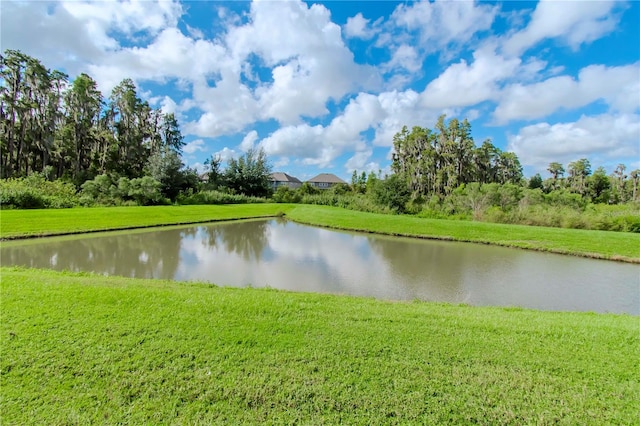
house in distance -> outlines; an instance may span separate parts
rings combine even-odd
[[[334,185],[339,184],[346,184],[346,182],[337,176],[333,174],[327,173],[322,173],[307,181],[307,182],[313,186],[319,189],[327,189]]]
[[[299,188],[303,183],[297,178],[281,172],[275,172],[271,174],[272,189],[275,191],[282,186],[286,186],[290,188],[290,189],[294,189]]]

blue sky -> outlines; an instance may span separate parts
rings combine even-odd
[[[528,176],[544,171],[552,160],[567,164],[583,157],[611,172],[619,162],[626,164],[629,170],[640,167],[640,1],[521,1],[499,2],[448,1],[391,2],[387,1],[258,1],[254,2],[192,1],[60,2],[3,0],[1,4],[1,49],[19,49],[42,60],[47,67],[61,69],[73,77],[84,71],[96,79],[106,98],[117,83],[127,76],[136,82],[140,95],[153,106],[177,114],[186,140],[183,162],[199,168],[210,155],[239,156],[251,147],[265,149],[275,171],[283,171],[305,180],[321,172],[332,172],[348,181],[353,170],[388,171],[393,136],[403,125],[433,127],[439,114],[470,120],[477,146],[489,137],[500,149],[516,152]]]

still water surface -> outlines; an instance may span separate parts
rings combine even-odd
[[[283,220],[261,220],[116,233],[4,243],[0,251],[2,265],[18,265],[145,278],[204,281],[226,286],[270,287],[288,290],[345,294],[396,300],[414,299],[479,305],[514,306],[546,310],[587,311],[640,314],[640,266],[636,265],[475,244],[422,240],[341,232],[301,225]]]

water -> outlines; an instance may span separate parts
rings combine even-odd
[[[305,226],[282,220],[259,220],[66,237],[3,243],[0,252],[2,266],[17,265],[144,278],[159,278],[186,281],[203,281],[225,286],[269,287],[297,291],[345,294],[392,300],[421,300],[496,306],[514,306],[545,310],[586,311],[640,314],[640,266],[636,265],[475,244],[421,240],[350,233]]]

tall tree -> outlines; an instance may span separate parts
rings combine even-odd
[[[571,185],[571,189],[578,194],[583,195],[586,193],[586,181],[587,177],[591,174],[591,167],[590,162],[585,158],[581,159],[570,163],[568,167],[569,177],[569,184]]]
[[[78,185],[86,180],[94,177],[87,174],[93,158],[97,161],[100,157],[100,144],[98,140],[97,128],[103,103],[102,95],[98,89],[97,84],[89,75],[82,73],[72,83],[64,98],[64,105],[66,110],[67,124],[67,134],[69,138],[70,159],[73,172],[73,178]]]
[[[144,166],[150,154],[150,141],[154,135],[150,125],[152,112],[147,102],[143,102],[137,95],[136,88],[131,79],[125,79],[113,89],[110,99],[114,113],[114,125],[118,151],[115,167],[117,172],[131,178],[142,176]]]
[[[565,171],[565,170],[561,163],[555,162],[551,162],[553,163],[550,163],[547,169],[552,176],[553,179],[556,180],[564,175]]]
[[[268,161],[266,154],[262,148],[258,150],[252,148],[249,150],[237,160],[233,158],[228,161],[228,165],[224,175],[226,185],[231,189],[242,194],[261,197],[271,194],[271,184],[270,179],[271,167]]]

